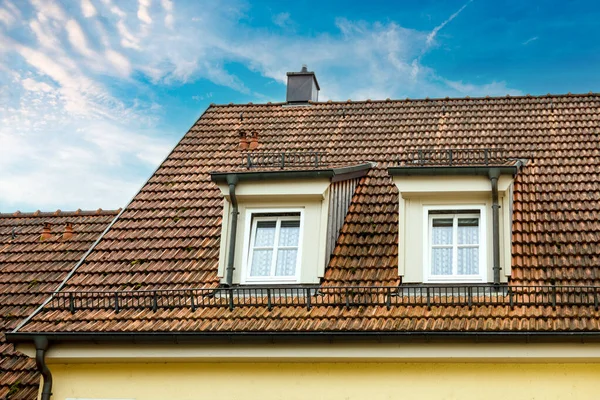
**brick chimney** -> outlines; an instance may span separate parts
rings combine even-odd
[[[249,150],[253,150],[257,148],[258,146],[258,132],[256,131],[252,131],[250,135],[250,137]]]
[[[72,238],[73,234],[73,228],[72,223],[68,222],[65,227],[65,230],[62,237],[64,241],[65,240],[68,240]]]
[[[43,228],[42,233],[40,237],[40,240],[45,240],[50,239],[52,235],[51,230],[51,223],[45,223]]]
[[[248,148],[248,144],[247,135],[245,131],[244,130],[240,130],[239,133],[239,140],[240,138],[239,148],[242,150],[247,150]]]

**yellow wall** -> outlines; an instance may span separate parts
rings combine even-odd
[[[533,399],[597,399],[600,364],[535,364],[429,363],[199,363],[153,363],[149,364],[50,364],[54,377],[53,400],[63,400],[67,398],[171,399],[241,399],[337,400],[422,399],[500,399],[504,400]]]

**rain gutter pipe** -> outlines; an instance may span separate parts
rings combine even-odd
[[[238,180],[237,175],[233,174],[227,176],[227,183],[229,187],[229,195],[232,205],[231,220],[229,244],[229,252],[227,261],[225,285],[231,288],[233,281],[233,277],[235,254],[235,246],[237,233],[238,217],[239,212],[237,199],[235,191]]]

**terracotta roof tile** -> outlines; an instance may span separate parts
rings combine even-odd
[[[10,391],[12,399],[37,399],[39,377],[33,360],[15,351],[13,345],[5,342],[4,333],[14,329],[21,320],[33,312],[61,282],[76,263],[116,215],[118,211],[88,211],[66,212],[58,210],[54,212],[16,213],[0,214],[0,398],[5,398]],[[51,223],[51,238],[41,241],[42,230],[45,223]],[[65,241],[62,236],[67,223],[71,223],[75,234]]]
[[[374,161],[379,164],[358,185],[321,286],[369,285],[395,286],[401,283],[397,273],[398,231],[398,192],[386,170],[402,151],[422,149],[504,148],[508,157],[530,159],[515,181],[514,202],[512,285],[600,285],[600,118],[600,94],[480,98],[314,103],[307,107],[287,107],[281,104],[210,106],[184,137],[69,282],[65,290],[82,291],[145,290],[218,286],[217,268],[221,230],[222,195],[208,174],[213,171],[230,171],[242,163],[244,154],[239,148],[239,129],[259,131],[259,151],[311,151],[328,153],[329,162],[348,165]],[[36,316],[24,331],[128,331],[331,330],[436,330],[440,331],[491,330],[598,330],[598,312],[594,307],[495,306],[449,307],[396,306],[391,308],[368,306],[361,310],[336,307],[287,307],[270,311],[262,307],[217,308],[205,307],[192,311],[188,306],[169,310],[123,310],[118,314],[110,310],[79,310],[73,314],[49,308]]]

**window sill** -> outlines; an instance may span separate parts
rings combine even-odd
[[[259,286],[263,287],[272,286],[281,286],[298,285],[302,285],[297,279],[289,280],[278,280],[272,279],[274,280],[253,280],[241,282],[239,285],[242,286]]]
[[[498,285],[491,283],[477,282],[479,283],[451,282],[449,283],[435,283],[401,284],[398,288],[398,296],[409,297],[435,296],[440,297],[471,296],[475,297],[487,294],[502,294],[507,295],[509,286],[506,282]]]

